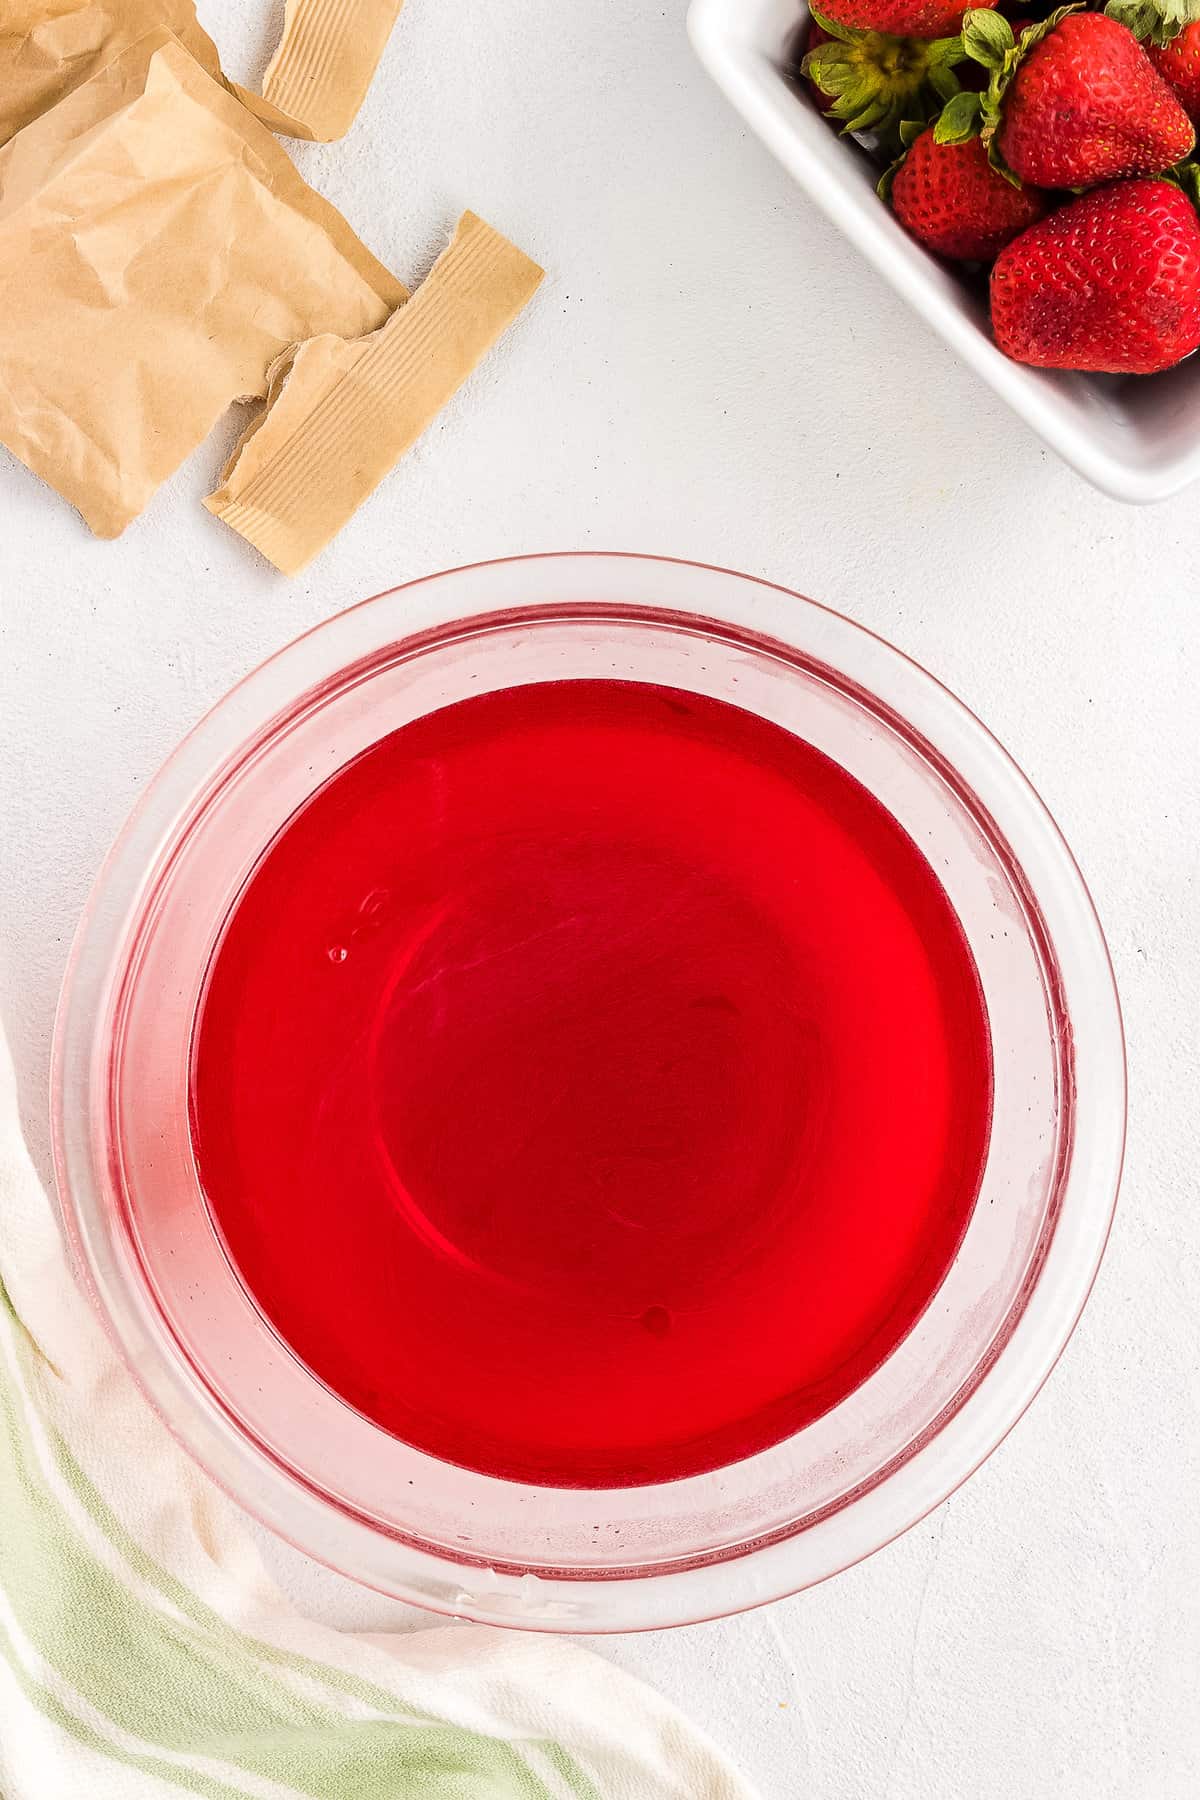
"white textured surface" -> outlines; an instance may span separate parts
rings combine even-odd
[[[724,562],[814,593],[875,627],[942,675],[1016,753],[1062,823],[1091,883],[1110,936],[1130,1032],[1132,1120],[1127,1180],[1111,1250],[1083,1324],[1042,1398],[984,1470],[917,1531],[825,1588],[742,1620],[607,1646],[702,1718],[774,1800],[1188,1800],[1200,1792],[1200,1212],[1198,1207],[1200,927],[1200,492],[1138,514],[1097,496],[1061,467],[913,319],[741,128],[689,57],[680,0],[505,0],[503,7],[410,0],[369,101],[349,141],[301,154],[302,165],[404,277],[420,274],[460,207],[472,204],[547,264],[551,278],[516,333],[331,549],[298,581],[277,578],[200,508],[225,445],[207,445],[117,546],[93,542],[66,507],[7,459],[0,459],[0,1004],[14,1043],[29,1134],[44,1159],[44,1084],[53,1002],[71,930],[105,846],[145,779],[189,723],[256,659],[308,624],[378,588],[455,562],[536,548],[640,548]],[[383,1629],[403,1610],[272,1550],[287,1585],[329,1620]],[[211,0],[201,10],[222,43],[254,56],[242,4]]]

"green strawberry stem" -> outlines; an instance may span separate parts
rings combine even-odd
[[[807,52],[800,71],[833,101],[825,115],[838,121],[844,133],[874,132],[885,151],[899,148],[901,124],[907,120],[925,123],[960,89],[953,68],[967,57],[960,37],[925,40],[851,29],[827,18],[817,9],[810,8],[811,19],[832,39]]]

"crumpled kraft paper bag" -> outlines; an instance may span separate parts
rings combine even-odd
[[[166,31],[144,37],[11,139],[0,158],[0,440],[75,505],[98,536],[116,536],[237,399],[264,395],[270,365],[291,345],[326,332],[352,338],[377,329],[408,294],[362,244],[339,213],[305,184],[277,140]]]
[[[152,30],[165,29],[174,34],[212,76],[221,78],[216,47],[197,22],[193,0],[0,0],[0,145]]]
[[[283,37],[259,97],[225,80],[190,0],[0,0],[0,300],[7,322],[0,340],[0,440],[75,505],[99,536],[117,536],[236,398],[268,399],[206,505],[286,573],[298,569],[326,543],[437,413],[525,305],[543,276],[540,268],[483,221],[467,213],[414,303],[333,208],[308,188],[264,126],[298,135],[329,138],[345,129],[360,104],[402,0],[288,0]]]
[[[197,21],[194,0],[0,0],[0,144],[156,27],[170,30],[212,76],[223,81],[216,46]],[[275,132],[316,141],[329,141],[345,134],[358,111],[401,8],[402,0],[287,0],[283,33],[258,95],[236,83],[227,84],[243,103]]]

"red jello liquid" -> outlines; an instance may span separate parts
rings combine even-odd
[[[562,1485],[621,1485],[688,1476],[768,1447],[853,1391],[909,1330],[946,1274],[976,1198],[990,1125],[991,1047],[977,976],[961,928],[931,867],[886,809],[822,753],[736,707],[679,692],[613,680],[543,684],[479,696],[399,729],[329,781],[277,836],[246,885],[218,949],[197,1028],[192,1103],[198,1165],[214,1217],[243,1280],[283,1339],[340,1396],[394,1434],[442,1458],[501,1476]]]

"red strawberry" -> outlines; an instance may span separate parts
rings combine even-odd
[[[939,255],[953,259],[989,261],[1012,239],[1045,215],[1048,201],[1036,190],[1015,186],[990,165],[985,147],[977,136],[961,143],[939,144],[931,127],[917,137],[891,181],[890,199],[897,218],[913,236]]]
[[[898,37],[931,38],[951,37],[959,32],[966,6],[953,0],[823,0],[820,10],[825,18],[852,29],[869,31]],[[984,0],[987,5],[994,5],[996,0]]]
[[[1045,29],[1026,34],[1021,50],[996,72],[985,105],[985,138],[995,134],[995,145],[1007,166],[1030,185],[1046,188],[1083,188],[1125,176],[1160,173],[1188,155],[1195,143],[1195,131],[1173,91],[1155,70],[1147,54],[1127,27],[1101,13],[1054,14]]]
[[[1170,367],[1200,347],[1200,223],[1191,202],[1177,186],[1161,180],[1137,178],[1088,191],[1022,234],[1001,251],[991,275],[991,315],[997,345],[1014,360],[1046,367],[1147,374]]]
[[[899,126],[908,120],[919,124],[936,113],[960,86],[953,70],[968,59],[958,36],[930,40],[889,36],[873,31],[853,30],[813,11],[800,71],[813,88],[817,105],[846,132],[872,133],[885,150],[895,154],[900,146]]]
[[[1200,121],[1200,23],[1187,24],[1170,42],[1163,46],[1147,44],[1146,49],[1150,60],[1159,75],[1171,86],[1193,123]]]

